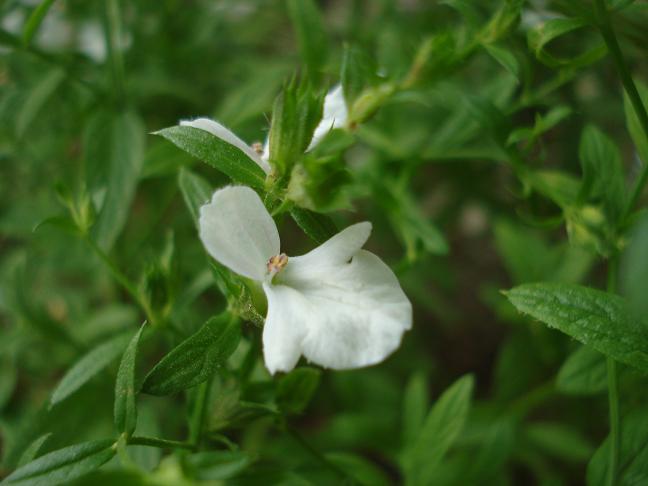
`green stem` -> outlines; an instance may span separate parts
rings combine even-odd
[[[128,445],[140,445],[147,446],[156,447],[164,449],[179,449],[194,450],[194,446],[190,443],[172,440],[163,439],[159,438],[138,436],[134,436],[128,439]]]
[[[212,377],[210,379],[203,383],[197,388],[195,401],[189,425],[189,441],[196,449],[201,441],[206,415],[207,403],[211,386]]]
[[[608,356],[607,361],[608,387],[609,419],[610,425],[610,438],[609,459],[606,482],[606,486],[613,486],[617,483],[620,454],[621,434],[620,428],[621,424],[619,405],[619,398],[616,361],[612,358]],[[608,280],[607,289],[609,293],[616,293],[617,269],[618,267],[616,259],[611,259],[608,268]]]
[[[604,0],[596,0],[595,4],[598,21],[598,26],[608,49],[613,59],[625,90],[636,114],[645,137],[648,141],[648,114],[625,61],[611,23],[606,5]],[[645,160],[641,172],[634,185],[625,212],[625,216],[629,213],[638,201],[648,180],[648,161]]]
[[[127,276],[123,274],[109,256],[94,242],[90,236],[86,234],[83,238],[87,244],[104,264],[117,283],[122,286],[127,293],[133,298],[142,309],[146,315],[147,319],[151,325],[155,325],[154,316],[149,304],[144,298]]]
[[[113,79],[113,83],[117,99],[122,101],[124,93],[124,63],[120,44],[122,35],[121,30],[121,20],[119,0],[108,0],[106,3],[106,38]]]

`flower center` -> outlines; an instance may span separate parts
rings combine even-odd
[[[281,254],[273,256],[268,260],[267,265],[267,269],[271,277],[273,277],[282,270],[286,266],[288,262],[288,258],[286,254],[282,253]]]

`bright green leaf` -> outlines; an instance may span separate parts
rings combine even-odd
[[[554,283],[523,284],[504,293],[508,299],[519,311],[541,321],[550,327],[555,328],[610,357],[648,372],[648,324],[634,316],[626,307],[626,303],[621,297],[601,291],[577,285]]]

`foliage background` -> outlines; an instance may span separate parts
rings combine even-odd
[[[226,176],[149,133],[176,124],[179,119],[202,115],[218,119],[250,143],[263,140],[269,128],[273,101],[287,79],[300,68],[321,92],[345,78],[360,82],[355,95],[368,88],[379,109],[353,127],[354,144],[335,163],[309,175],[315,209],[330,215],[340,228],[357,221],[372,220],[375,229],[367,246],[395,269],[415,308],[414,327],[395,356],[375,368],[343,372],[305,372],[306,387],[291,390],[287,400],[263,367],[258,348],[259,329],[247,322],[239,348],[211,384],[199,448],[205,456],[168,443],[164,448],[133,445],[79,483],[186,484],[225,480],[235,484],[324,484],[342,480],[366,484],[565,484],[600,483],[596,468],[605,462],[605,451],[597,452],[609,432],[605,357],[517,312],[498,290],[529,282],[553,281],[605,288],[607,262],[621,257],[624,291],[645,296],[646,260],[638,243],[632,255],[625,251],[641,213],[623,220],[614,208],[626,203],[648,152],[614,63],[604,48],[593,3],[586,1],[431,2],[408,0],[299,2],[247,1],[48,2],[41,23],[34,22],[38,2],[0,1],[0,327],[1,478],[32,457],[76,443],[113,436],[114,382],[121,352],[146,315],[108,268],[113,264],[152,305],[148,313],[169,324],[144,335],[137,361],[139,379],[174,346],[225,307],[185,202],[188,181],[200,175],[213,189],[228,183]],[[647,429],[645,381],[637,370],[621,365],[619,370],[622,422],[636,433],[621,446],[622,484],[645,484]],[[190,435],[199,387],[169,397],[139,396],[137,435],[182,441]],[[645,2],[612,1],[610,13],[626,62],[640,86],[646,75],[648,9]],[[83,386],[51,406],[52,394],[66,371],[86,353],[111,339],[115,348]],[[288,216],[281,218],[280,229],[290,255],[309,250],[315,245]],[[69,209],[82,222],[92,206],[97,213],[90,243],[60,226]],[[472,403],[465,378],[444,403],[436,401],[444,390],[467,372],[475,377]],[[383,100],[370,88],[391,83],[399,87]],[[366,64],[381,76],[353,73]],[[110,263],[101,260],[93,244],[102,248]],[[580,142],[588,125],[593,142]],[[593,170],[585,153],[594,145]],[[569,30],[551,21],[570,19]],[[646,244],[646,230],[634,239]]]

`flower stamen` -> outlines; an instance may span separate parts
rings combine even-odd
[[[288,262],[288,258],[286,254],[282,253],[270,258],[267,263],[267,270],[271,277],[273,277],[282,270],[286,266]]]

